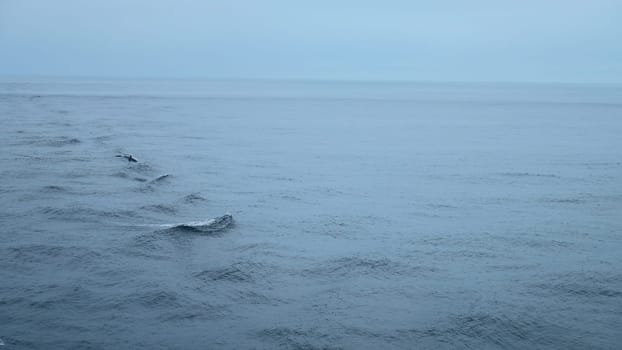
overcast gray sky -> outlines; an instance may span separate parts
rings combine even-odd
[[[0,0],[0,75],[38,75],[131,77],[337,79],[441,81],[505,81],[622,82],[622,0],[440,0],[431,1],[401,0],[316,0],[312,1],[272,0]]]

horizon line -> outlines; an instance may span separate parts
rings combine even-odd
[[[270,82],[331,83],[344,83],[409,84],[454,84],[475,85],[479,84],[520,85],[589,85],[622,86],[622,82],[598,81],[547,81],[517,80],[440,80],[395,79],[349,78],[304,77],[238,77],[198,76],[194,77],[184,76],[131,76],[109,75],[66,75],[44,74],[0,74],[0,81],[10,79],[26,80],[30,79],[35,80],[73,79],[78,80],[96,80],[103,81],[107,80],[120,81],[199,81],[262,82]]]

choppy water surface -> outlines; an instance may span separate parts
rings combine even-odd
[[[615,349],[622,343],[622,92],[621,88],[600,86],[461,85],[243,82],[4,81],[0,85],[0,336],[7,349],[171,349],[175,348],[272,349],[531,349]],[[230,212],[235,226],[213,233],[164,228],[176,223],[205,220]],[[138,164],[114,156],[120,153],[133,153]]]

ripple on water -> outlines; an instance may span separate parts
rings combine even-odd
[[[198,279],[205,282],[209,281],[244,282],[253,282],[253,275],[258,269],[261,270],[261,266],[258,264],[240,263],[236,263],[229,266],[204,270],[196,273],[193,276]]]
[[[384,217],[373,215],[349,215],[345,216],[329,215],[323,215],[311,220],[308,219],[302,220],[298,223],[304,233],[316,235],[320,234],[336,238],[356,239],[359,236],[373,230],[377,227],[385,227],[391,224],[391,220]]]
[[[562,204],[576,205],[584,203],[588,201],[584,198],[578,197],[563,197],[561,198],[549,198],[542,200],[546,203],[558,204]]]
[[[44,146],[57,147],[61,147],[69,145],[76,145],[81,143],[81,139],[71,137],[61,136],[62,137],[57,137],[46,140],[41,140],[43,141],[38,142],[38,144]]]
[[[49,186],[44,186],[41,191],[45,193],[67,193],[70,191],[65,187],[57,185],[47,185]]]
[[[140,209],[158,213],[168,214],[170,215],[175,214],[179,211],[178,210],[174,205],[160,204],[157,204],[153,205],[147,205],[140,207]]]
[[[143,313],[154,313],[159,320],[164,321],[190,321],[198,319],[203,319],[205,320],[222,318],[228,314],[226,307],[211,304],[206,301],[195,299],[186,294],[167,288],[156,286],[142,286],[139,291],[109,300],[102,306],[111,307],[117,310],[136,310],[137,307],[144,309]]]
[[[288,327],[276,327],[274,328],[267,328],[257,332],[257,337],[263,341],[274,344],[279,348],[306,350],[317,350],[315,349],[330,350],[342,349],[344,348],[334,345],[338,339],[328,334],[315,329],[308,329]]]
[[[532,177],[541,178],[560,178],[560,175],[541,173],[519,172],[503,172],[498,174],[501,176],[517,178],[528,178]]]
[[[5,186],[0,185],[0,194],[5,194],[13,192],[16,192],[16,190]]]
[[[159,318],[164,321],[169,322],[190,322],[198,320],[214,320],[221,319],[230,315],[231,313],[227,306],[215,305],[204,303],[198,303],[174,310],[162,313]]]
[[[33,244],[29,245],[23,245],[5,248],[3,249],[4,253],[0,259],[5,264],[19,267],[28,265],[39,264],[68,265],[79,264],[83,266],[90,263],[92,261],[101,257],[101,254],[93,250],[84,247],[74,246],[44,245],[42,244]]]
[[[148,290],[150,289],[135,293],[130,295],[129,299],[133,299],[136,303],[140,304],[148,308],[162,308],[167,309],[180,307],[184,305],[185,301],[182,295],[177,292],[170,290]]]
[[[110,176],[119,178],[124,179],[128,179],[133,180],[139,182],[146,182],[148,181],[146,178],[138,177],[131,175],[128,173],[123,171],[119,171],[112,174]]]
[[[60,147],[80,144],[81,140],[75,137],[63,136],[52,137],[39,135],[30,135],[20,134],[24,136],[20,136],[12,145],[27,145],[43,147]]]
[[[189,204],[193,204],[199,202],[205,201],[206,199],[198,193],[193,193],[183,197],[182,200],[183,202]]]
[[[76,285],[57,285],[53,287],[45,288],[46,293],[37,293],[28,297],[30,307],[37,309],[43,309],[66,310],[66,308],[74,308],[78,307],[88,309],[93,305],[93,301],[97,299],[96,295],[91,291],[84,287]]]
[[[382,279],[392,278],[398,276],[408,276],[419,275],[433,271],[435,269],[418,266],[403,264],[387,258],[381,258],[377,259],[357,256],[351,256],[327,261],[312,268],[306,269],[302,272],[305,276],[326,279],[349,279],[364,276]]]
[[[552,239],[544,235],[531,235],[527,233],[522,234],[510,235],[495,235],[490,237],[490,240],[495,240],[513,247],[523,247],[531,249],[540,249],[548,251],[555,250],[566,250],[574,248],[576,244],[572,242]]]
[[[137,192],[146,193],[154,192],[156,189],[165,184],[169,182],[167,181],[170,177],[170,175],[166,174],[158,177],[145,183],[145,184],[141,186],[136,189]]]
[[[132,171],[133,171],[142,175],[151,175],[154,173],[154,169],[150,164],[143,162],[139,162],[137,163],[129,163],[128,168]]]
[[[594,273],[580,272],[569,272],[571,273],[557,274],[547,277],[545,282],[535,283],[530,290],[532,294],[554,297],[565,297],[589,300],[607,299],[611,298],[622,299],[622,274],[592,272]]]
[[[47,206],[38,209],[38,212],[45,215],[51,219],[70,221],[85,221],[96,222],[101,220],[116,219],[134,219],[141,216],[138,213],[132,210],[105,210],[88,207],[79,206],[63,207],[57,207]]]
[[[150,258],[167,260],[174,259],[168,253],[169,248],[166,241],[166,237],[157,231],[153,232],[144,233],[131,237],[127,245],[123,250],[126,255],[135,256],[148,257]]]
[[[495,315],[484,313],[471,314],[452,316],[431,327],[406,330],[399,330],[398,334],[403,337],[411,338],[416,342],[424,347],[475,348],[510,348],[514,349],[531,348],[538,348],[554,346],[558,348],[590,348],[583,341],[583,335],[575,330],[565,328],[559,325],[533,318],[528,315],[521,315],[513,318],[503,315]]]

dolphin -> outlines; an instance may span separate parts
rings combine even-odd
[[[155,183],[161,181],[170,177],[172,175],[168,174],[163,174],[154,179],[149,182],[151,183]]]
[[[116,157],[124,158],[128,160],[128,162],[137,162],[137,158],[136,160],[131,154],[119,154],[121,155],[116,155]]]
[[[224,215],[204,221],[197,221],[171,225],[167,228],[172,228],[185,229],[200,232],[216,232],[224,230],[231,226],[233,223],[233,216],[228,213],[224,214]]]
[[[203,221],[197,221],[181,223],[167,224],[144,224],[130,225],[133,226],[137,226],[158,228],[166,230],[180,230],[204,233],[216,233],[230,228],[233,224],[233,216],[229,213],[224,214],[224,215]]]

